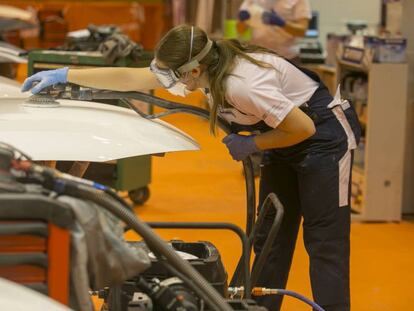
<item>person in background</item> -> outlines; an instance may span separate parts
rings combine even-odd
[[[297,38],[304,37],[309,25],[309,21],[311,18],[311,12],[310,5],[308,0],[244,0],[240,7],[238,19],[239,21],[239,31],[243,31],[249,25],[253,30],[251,43],[257,45],[262,46],[274,51],[279,55],[296,64],[300,64],[299,55],[299,48],[297,44]]]

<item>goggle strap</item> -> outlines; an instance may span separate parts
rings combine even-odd
[[[199,61],[200,61],[208,54],[211,49],[213,42],[209,38],[205,46],[200,52],[200,53],[195,56],[188,62],[178,68],[177,71],[181,74],[188,72],[195,68],[199,66]]]
[[[188,61],[189,62],[191,61],[192,57],[191,58],[193,48],[194,34],[194,26],[191,26],[191,30],[190,43],[190,49]]]

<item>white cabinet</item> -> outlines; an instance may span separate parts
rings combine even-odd
[[[361,100],[361,94],[357,95],[360,99],[355,101],[359,116],[363,124],[364,132],[363,142],[355,153],[352,188],[353,196],[353,209],[357,212],[354,218],[364,221],[401,221],[403,199],[404,177],[405,162],[409,160],[405,157],[406,149],[407,103],[407,90],[408,68],[407,64],[372,64],[368,70],[349,63],[339,62],[337,70],[338,83],[342,83],[343,97],[346,98],[350,95],[348,91],[353,88],[352,79],[354,83],[360,83],[359,92],[366,91],[366,98]],[[366,81],[366,85],[362,87],[361,81]]]

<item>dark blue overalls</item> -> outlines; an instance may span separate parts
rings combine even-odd
[[[314,300],[327,311],[350,311],[349,261],[350,251],[350,198],[351,170],[353,151],[360,137],[360,127],[356,113],[350,105],[339,105],[333,108],[327,106],[333,102],[333,98],[326,87],[315,73],[306,69],[298,68],[305,74],[319,83],[319,87],[305,105],[300,108],[315,121],[316,134],[302,143],[285,148],[266,150],[263,155],[261,170],[259,202],[260,207],[269,193],[273,192],[277,195],[284,206],[285,211],[280,230],[257,282],[256,286],[272,288],[285,288],[291,264],[299,227],[302,215],[304,220],[303,225],[304,243],[310,259],[310,276]],[[260,252],[275,216],[274,211],[266,216],[265,224],[258,230],[254,246],[256,254]],[[257,298],[258,303],[271,310],[279,310],[282,302],[281,296],[266,296]],[[263,132],[271,129],[263,121],[253,126],[243,126],[233,124],[235,130],[259,131]]]

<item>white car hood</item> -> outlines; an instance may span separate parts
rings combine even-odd
[[[85,161],[94,162],[102,162],[135,156],[146,155],[188,150],[199,150],[199,145],[192,138],[176,128],[160,120],[147,120],[129,109],[101,103],[66,100],[59,100],[60,106],[55,108],[48,108],[30,107],[25,104],[28,95],[20,93],[20,86],[12,82],[1,79],[0,84],[0,141],[11,144],[29,155],[35,160]]]

